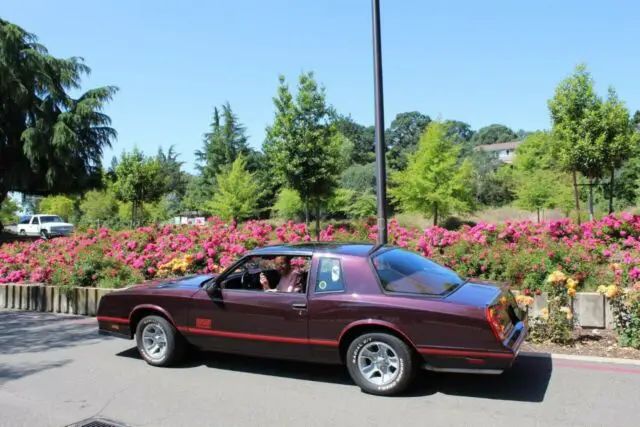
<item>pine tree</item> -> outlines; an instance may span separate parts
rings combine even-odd
[[[454,212],[465,213],[472,211],[473,207],[472,165],[468,159],[464,160],[460,166],[457,162],[457,158],[460,147],[454,144],[452,138],[447,135],[447,127],[440,122],[431,122],[420,138],[417,150],[409,156],[407,168],[402,171],[394,172],[390,175],[391,187],[389,191],[390,196],[400,203],[401,210],[432,216],[434,225],[437,225],[440,219]]]
[[[230,167],[225,169],[219,174],[216,177],[217,186],[215,194],[211,200],[205,204],[205,207],[215,215],[225,220],[240,221],[251,218],[257,214],[258,201],[262,193],[260,186],[256,180],[255,175],[247,170],[247,165],[245,156],[240,154],[235,160]]]
[[[247,144],[246,127],[239,122],[238,116],[233,112],[228,102],[222,106],[222,115],[216,106],[215,106],[209,133],[205,133],[203,143],[203,149],[195,152],[197,167],[207,188],[207,194],[212,195],[216,184],[216,176],[222,172],[224,168],[231,165],[240,154],[247,156],[250,150]]]

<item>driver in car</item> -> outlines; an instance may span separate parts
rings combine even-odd
[[[301,276],[299,272],[293,269],[292,269],[290,261],[286,256],[280,256],[275,258],[275,267],[280,276],[278,285],[273,289],[270,288],[268,278],[262,273],[260,273],[260,283],[265,291],[276,292],[300,292],[302,288],[301,281]]]

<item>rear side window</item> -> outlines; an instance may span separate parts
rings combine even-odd
[[[318,271],[315,286],[315,293],[334,292],[340,292],[345,290],[344,279],[342,272],[341,263],[339,259],[335,258],[323,258],[325,257],[319,259]]]
[[[385,291],[392,292],[440,296],[448,293],[463,283],[465,281],[451,270],[440,265],[416,253],[401,249],[392,249],[373,258],[373,264],[377,275]]]

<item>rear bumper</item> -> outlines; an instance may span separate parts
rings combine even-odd
[[[513,329],[509,337],[508,337],[503,341],[503,345],[514,353],[514,358],[518,355],[525,340],[528,334],[528,328],[527,321],[525,320],[517,323]]]
[[[520,351],[528,333],[527,320],[518,323],[509,336],[503,341],[504,351],[496,351],[467,350],[459,349],[431,348],[422,347],[417,349],[424,359],[423,369],[438,372],[457,373],[480,374],[498,375],[511,368]]]

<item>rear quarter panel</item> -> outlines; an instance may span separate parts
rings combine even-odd
[[[501,347],[495,338],[485,318],[484,310],[477,307],[445,301],[438,298],[385,294],[382,289],[367,259],[363,258],[342,256],[343,273],[347,288],[345,292],[315,293],[315,273],[310,276],[309,321],[309,338],[314,339],[340,339],[346,331],[355,326],[379,324],[388,326],[402,334],[418,348],[451,349],[486,351],[491,350],[500,351]],[[326,348],[316,350],[326,352]]]

